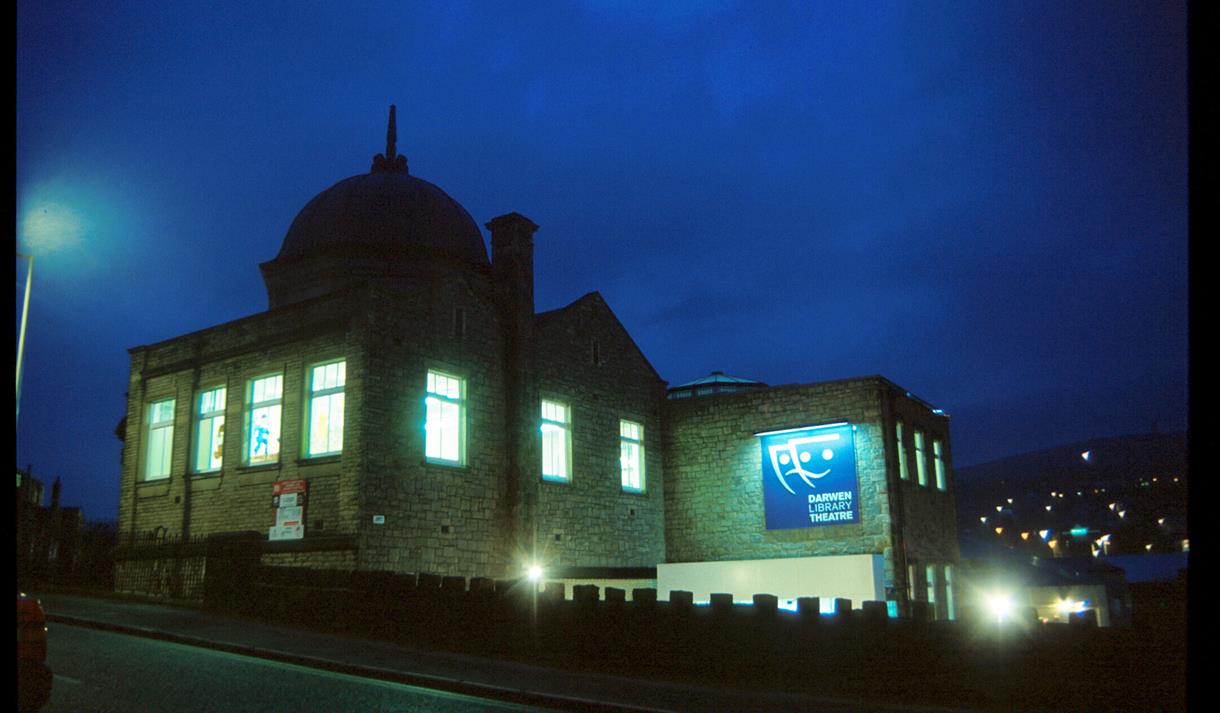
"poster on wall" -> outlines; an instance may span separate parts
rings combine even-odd
[[[833,424],[757,434],[760,440],[766,530],[791,529],[859,523],[858,483],[856,467],[853,426],[846,423]]]
[[[269,540],[281,540],[302,539],[304,535],[304,521],[308,483],[304,480],[290,480],[273,482],[273,508],[275,512],[275,525],[269,529]]]

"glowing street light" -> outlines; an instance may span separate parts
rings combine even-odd
[[[15,385],[16,400],[15,425],[18,419],[20,410],[20,400],[22,380],[22,374],[25,340],[28,316],[34,258],[33,254],[24,254],[17,252],[17,258],[24,258],[28,261],[27,276],[25,286],[16,362]]]

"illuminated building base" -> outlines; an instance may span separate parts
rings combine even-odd
[[[692,591],[694,602],[708,602],[712,593],[731,593],[737,603],[750,603],[754,594],[763,593],[776,595],[781,602],[801,597],[840,598],[851,599],[853,608],[859,608],[862,601],[885,601],[884,572],[884,558],[880,555],[841,555],[830,556],[659,564],[657,568],[658,599],[668,600],[670,590]]]

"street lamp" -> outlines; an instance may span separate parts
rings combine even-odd
[[[20,258],[24,258],[28,261],[27,276],[25,284],[23,306],[18,345],[16,364],[15,386],[16,401],[15,426],[19,416],[22,379],[22,371],[24,352],[24,346],[27,324],[34,258],[33,254],[24,254],[19,252],[15,254]]]

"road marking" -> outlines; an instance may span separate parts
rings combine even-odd
[[[81,685],[83,681],[59,674],[53,674],[54,681],[60,682],[67,683],[75,685]]]

